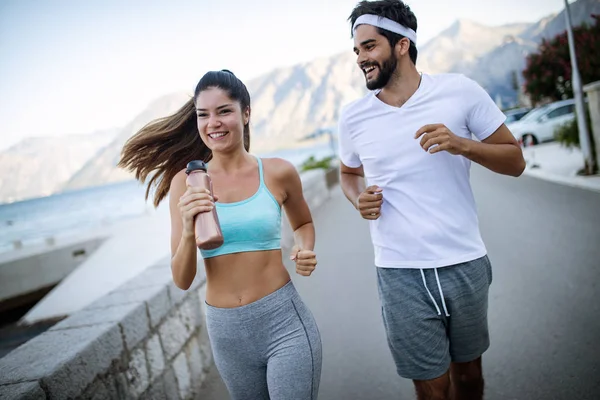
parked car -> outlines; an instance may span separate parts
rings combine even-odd
[[[505,122],[506,124],[518,121],[519,120],[523,117],[530,111],[531,111],[531,108],[520,108],[516,109],[513,109],[505,111],[504,113],[506,117],[506,121]]]
[[[554,131],[560,126],[575,119],[575,103],[574,99],[569,99],[548,104],[534,109],[529,112],[519,120],[514,122],[510,122],[506,124],[518,141],[524,146],[534,145],[554,140]]]

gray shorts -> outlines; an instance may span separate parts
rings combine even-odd
[[[379,294],[382,305],[382,315],[389,345],[399,376],[415,380],[427,380],[436,378],[448,371],[451,362],[468,362],[477,359],[488,349],[490,343],[487,320],[488,298],[488,290],[492,280],[492,271],[488,256],[470,262],[434,269],[411,269],[377,268]]]

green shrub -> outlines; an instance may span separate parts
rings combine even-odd
[[[554,134],[555,139],[564,146],[568,148],[575,147],[579,148],[580,146],[578,126],[577,120],[575,118],[574,120],[566,123],[562,125],[555,129]]]
[[[301,171],[305,171],[313,169],[329,169],[331,166],[331,162],[334,158],[333,156],[329,156],[319,160],[316,160],[314,156],[310,156],[307,160],[302,163],[300,167]]]
[[[579,133],[577,118],[573,118],[575,119],[562,125],[555,129],[554,134],[555,139],[564,146],[568,148],[575,147],[580,148]],[[600,160],[596,160],[595,153],[596,155],[594,138],[591,132],[592,126],[589,111],[586,107],[586,114],[587,124],[589,131],[590,148],[592,159],[592,165],[588,165],[587,161],[583,170],[578,172],[580,174],[587,175],[597,173],[599,167],[598,163]]]
[[[579,134],[579,130],[578,126],[577,117],[576,117],[571,121],[566,123],[556,128],[554,132],[554,138],[560,143],[564,146],[568,148],[575,147],[580,148]],[[586,104],[586,115],[588,130],[592,129],[591,128],[591,120],[589,112]],[[593,140],[591,137],[593,135],[590,135],[590,139]]]

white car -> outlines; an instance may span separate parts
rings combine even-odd
[[[518,121],[506,124],[518,141],[524,146],[528,146],[554,140],[554,135],[555,129],[564,124],[571,121],[575,118],[575,100],[569,99],[548,104],[532,110]]]
[[[531,111],[531,108],[517,108],[519,109],[514,109],[508,110],[504,112],[506,119],[505,124],[507,124],[515,122],[523,118],[527,113]]]

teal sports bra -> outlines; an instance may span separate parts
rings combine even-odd
[[[224,239],[224,244],[214,250],[201,250],[202,258],[208,258],[235,253],[281,249],[281,208],[278,202],[265,185],[262,161],[257,157],[260,181],[258,189],[254,195],[242,201],[230,203],[215,203],[221,229]]]

